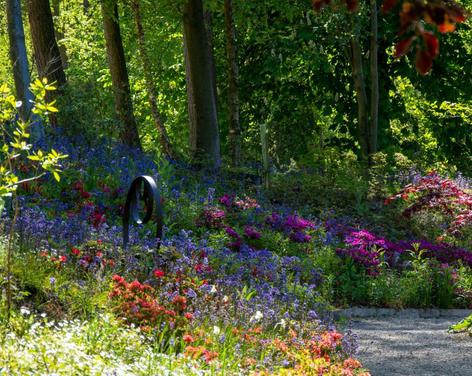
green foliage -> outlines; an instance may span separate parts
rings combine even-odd
[[[29,141],[30,135],[29,131],[34,122],[31,119],[24,121],[20,119],[14,120],[18,115],[17,108],[22,105],[16,101],[11,91],[5,83],[0,88],[0,122],[2,129],[2,135],[3,143],[0,152],[0,198],[9,195],[17,190],[18,186],[40,179],[43,176],[48,172],[52,174],[57,182],[60,180],[59,171],[60,173],[60,160],[68,156],[60,154],[53,150],[45,154],[41,149],[33,150]],[[54,86],[48,84],[46,80],[37,80],[31,85],[31,89],[35,97],[35,102],[32,110],[33,114],[39,116],[57,112],[53,102],[49,103],[46,102],[46,94],[48,91],[55,90]],[[33,170],[30,174],[25,176],[17,169],[21,166],[24,170],[28,171]]]
[[[338,267],[334,281],[334,291],[340,304],[361,305],[369,305],[382,307],[403,308],[411,307],[418,308],[426,308],[437,307],[442,308],[463,307],[470,304],[470,298],[471,286],[466,285],[470,282],[470,276],[466,276],[471,270],[466,267],[467,272],[457,272],[450,266],[434,260],[423,258],[421,251],[413,254],[402,269],[391,269],[385,265],[374,275],[369,275],[362,267],[357,265],[350,259],[345,260],[341,267]],[[461,296],[461,290],[466,296]]]
[[[416,89],[408,78],[396,77],[395,82],[396,91],[389,93],[393,98],[403,100],[405,108],[405,116],[397,119],[392,119],[390,124],[392,135],[402,148],[417,153],[415,157],[423,166],[432,166],[447,163],[457,166],[461,170],[467,173],[472,157],[468,151],[471,150],[470,128],[471,124],[472,104],[468,101],[461,102],[431,101],[426,96]],[[464,150],[458,154],[456,150]]]
[[[465,332],[472,336],[472,314],[461,321],[456,324],[455,324],[450,327],[450,331],[456,333]]]

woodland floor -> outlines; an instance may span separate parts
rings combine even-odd
[[[422,318],[412,319],[393,317],[366,319],[354,319],[351,326],[354,333],[358,335],[360,348],[358,358],[370,372],[374,376],[472,376],[472,341],[463,334],[449,334],[447,330],[449,326],[455,323],[458,319],[440,318],[426,319]]]

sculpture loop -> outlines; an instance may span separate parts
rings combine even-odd
[[[157,249],[159,249],[161,243],[163,228],[163,211],[159,191],[156,183],[152,177],[143,175],[136,178],[132,183],[128,192],[123,215],[123,246],[126,250],[129,242],[129,231],[130,221],[137,224],[145,224],[149,222],[155,213],[156,223],[157,225],[156,236],[158,240],[157,245]],[[144,201],[145,209],[145,216],[141,219],[139,215],[139,201]]]

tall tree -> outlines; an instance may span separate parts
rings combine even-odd
[[[213,26],[212,27],[213,20],[213,16],[211,10],[204,10],[204,19],[206,32],[207,48],[207,52],[209,56],[210,68],[212,75],[212,79],[213,91],[215,98],[215,102],[217,106],[218,103],[217,89],[216,70],[216,65],[214,53],[214,49]]]
[[[62,64],[64,69],[66,69],[68,64],[67,53],[65,46],[63,44],[59,44],[58,46]],[[52,0],[52,5],[53,17],[57,19],[59,19],[61,12],[61,6],[60,1],[62,0]],[[55,32],[56,40],[60,41],[60,40],[64,39],[64,33],[56,27],[55,28]],[[56,25],[57,27],[57,22]]]
[[[369,153],[369,123],[368,100],[366,89],[366,80],[363,67],[363,60],[361,47],[359,41],[358,36],[353,36],[350,42],[350,55],[351,65],[358,110],[358,114],[357,118],[358,124],[358,139],[360,144],[362,160],[367,160]]]
[[[377,152],[378,138],[379,96],[379,84],[378,61],[378,8],[376,0],[370,0],[371,11],[370,18],[371,33],[370,38],[370,49],[369,53],[370,59],[370,113],[369,136],[369,153],[371,154]]]
[[[49,0],[27,0],[29,21],[30,29],[34,50],[35,59],[39,76],[47,78],[49,82],[55,82],[59,90],[66,82],[66,76],[64,72],[63,65],[58,45],[56,40],[52,14],[50,6]]]
[[[133,112],[133,108],[129,80],[119,23],[118,9],[117,0],[102,0],[102,13],[107,54],[108,58],[108,63],[112,81],[115,105],[115,109],[120,121],[120,138],[123,143],[131,147],[141,148],[136,121]]]
[[[27,121],[31,115],[33,95],[29,89],[30,83],[30,79],[24,31],[22,17],[20,0],[6,0],[6,11],[8,27],[8,32],[10,48],[10,57],[12,66],[16,92],[16,98],[23,102],[20,111],[20,115],[23,121]],[[40,122],[36,122],[32,125],[31,132],[33,141],[40,139],[43,135],[43,129]]]
[[[159,133],[159,140],[162,150],[168,158],[175,158],[173,149],[171,144],[161,115],[158,108],[157,97],[157,93],[153,81],[151,73],[151,65],[147,51],[145,34],[142,22],[140,0],[134,0],[130,3],[133,9],[135,24],[138,40],[138,46],[144,73],[145,83],[151,109],[151,113],[157,129]]]
[[[241,134],[239,111],[238,71],[236,37],[236,35],[233,14],[233,4],[232,0],[225,0],[224,5],[226,44],[226,50],[228,65],[228,91],[229,113],[229,145],[232,164],[234,167],[239,166],[241,158],[241,151],[240,132]]]
[[[208,53],[208,41],[205,26],[202,0],[188,0],[183,7],[183,23],[187,70],[188,74],[187,80],[189,97],[189,105],[194,108],[189,109],[190,117],[190,146],[193,159],[206,164],[210,167],[220,167],[220,146],[215,95],[212,80],[212,74],[210,57]]]

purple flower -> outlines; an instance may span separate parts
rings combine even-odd
[[[245,234],[248,238],[256,240],[261,238],[261,233],[259,232],[251,226],[245,226],[244,230]]]
[[[236,239],[239,239],[240,238],[236,231],[232,228],[230,227],[226,227],[225,230],[226,233],[230,236]]]
[[[304,230],[307,228],[315,228],[315,224],[312,222],[296,215],[289,215],[284,223],[284,227],[288,230],[293,230],[295,231],[300,230]]]
[[[311,236],[307,234],[302,231],[295,231],[290,234],[290,239],[295,242],[300,243],[306,243],[310,242],[311,238]]]
[[[272,227],[274,229],[278,229],[281,227],[282,223],[282,218],[278,213],[274,212],[272,212],[272,214],[270,216],[266,217],[266,223]]]
[[[223,205],[228,208],[232,207],[234,203],[234,195],[224,194],[223,196],[219,198],[219,202]]]

